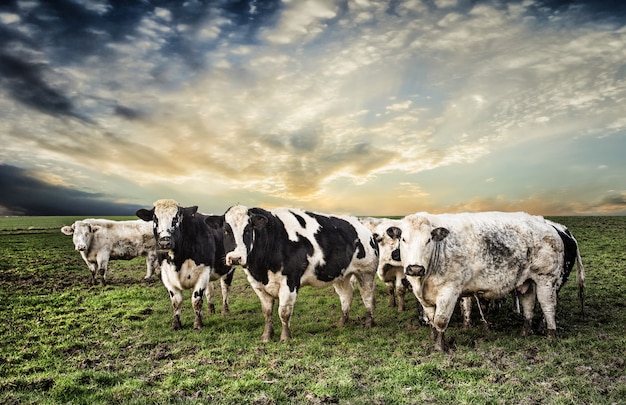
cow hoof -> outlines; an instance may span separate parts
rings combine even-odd
[[[264,334],[261,336],[261,340],[263,343],[267,343],[271,341],[272,339],[272,337]]]
[[[175,315],[172,324],[172,330],[178,330],[182,329],[182,323],[181,323],[179,315]]]
[[[215,305],[213,304],[209,304],[208,307],[208,313],[211,314],[215,314]]]
[[[375,326],[375,322],[373,318],[372,317],[368,317],[365,323],[365,327],[368,328],[373,328],[371,327]]]
[[[531,335],[532,335],[532,327],[530,322],[526,321],[525,321],[524,325],[521,330],[520,332],[520,336],[525,337]]]
[[[548,329],[547,332],[547,338],[550,339],[556,338],[556,330],[552,329]]]

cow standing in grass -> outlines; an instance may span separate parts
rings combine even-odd
[[[532,326],[535,298],[539,301],[547,325],[548,337],[556,336],[556,319],[557,292],[564,280],[564,244],[557,230],[542,218],[522,213],[492,213],[430,215],[426,213],[418,213],[405,217],[396,232],[400,241],[401,255],[407,277],[413,286],[432,327],[436,350],[445,350],[444,334],[457,299],[461,296],[475,296],[488,299],[502,298],[516,289],[520,295],[525,321],[522,333],[527,334]],[[578,274],[580,292],[584,289],[584,274],[580,266]]]
[[[92,275],[92,281],[95,285],[99,274],[101,274],[101,283],[106,285],[106,275],[109,260],[128,260],[141,256],[146,258],[147,273],[144,279],[150,279],[155,269],[158,270],[158,262],[154,236],[152,230],[152,225],[141,220],[123,221],[116,221],[104,219],[96,219],[91,218],[77,221],[70,226],[63,226],[60,231],[67,235],[72,235],[75,249],[80,252],[81,256],[87,265]]]
[[[397,240],[387,233],[387,229],[393,229],[400,224],[400,220],[394,220],[386,218],[376,218],[367,217],[358,219],[372,232],[379,249],[379,261],[377,270],[377,274],[380,280],[385,283],[389,300],[389,306],[393,307],[397,306],[398,311],[405,311],[405,296],[408,284],[400,258],[399,244]]]
[[[161,278],[170,295],[173,312],[173,330],[182,328],[180,314],[183,300],[182,290],[192,289],[192,304],[195,314],[194,329],[200,329],[203,323],[202,317],[203,298],[206,294],[210,312],[213,304],[213,289],[210,281],[220,279],[222,285],[223,313],[228,312],[228,288],[232,280],[234,268],[224,263],[223,236],[221,231],[209,227],[205,222],[206,216],[197,212],[197,206],[181,208],[175,200],[157,200],[152,209],[141,209],[136,212],[137,216],[145,221],[152,222],[161,271]]]
[[[284,208],[268,210],[237,205],[228,209],[223,216],[210,217],[206,220],[215,227],[223,227],[226,256],[226,263],[230,265],[241,265],[246,273],[249,282],[260,299],[265,320],[265,327],[261,339],[266,342],[272,339],[274,331],[272,317],[275,299],[279,301],[278,313],[282,324],[281,341],[291,338],[290,322],[299,289],[306,285],[320,287],[332,284],[340,298],[342,311],[339,327],[347,322],[353,296],[354,288],[351,282],[353,276],[358,283],[360,293],[367,312],[365,325],[370,328],[374,323],[374,285],[378,256],[377,246],[370,231],[354,217],[328,215],[293,209]]]

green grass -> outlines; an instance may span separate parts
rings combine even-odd
[[[343,403],[347,404],[454,403],[522,404],[623,403],[626,396],[626,305],[626,217],[571,217],[553,218],[569,227],[579,241],[587,275],[586,317],[580,317],[574,276],[560,292],[557,319],[559,338],[550,341],[539,334],[524,338],[517,336],[523,320],[511,311],[511,301],[488,316],[494,327],[486,332],[479,326],[463,331],[457,311],[446,334],[453,340],[450,353],[434,352],[426,329],[417,323],[415,297],[408,297],[408,311],[401,313],[387,306],[384,286],[378,281],[375,328],[363,329],[365,309],[356,293],[349,325],[337,329],[340,310],[339,300],[332,289],[302,288],[292,320],[292,341],[260,343],[263,322],[258,299],[239,270],[235,275],[229,316],[206,316],[203,331],[192,331],[193,316],[189,291],[185,295],[182,331],[172,331],[169,296],[157,278],[144,283],[145,265],[143,259],[110,262],[108,286],[91,286],[89,273],[69,238],[59,231],[60,226],[71,224],[76,217],[0,218],[0,294],[1,306],[0,338],[0,403],[142,404],[147,403]],[[474,324],[480,325],[478,314],[474,314]]]

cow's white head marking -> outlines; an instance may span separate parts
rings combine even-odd
[[[253,221],[260,225],[264,221],[258,216],[251,217],[246,206],[237,205],[228,209],[224,217],[224,224],[225,246],[227,250],[225,259],[227,265],[239,265],[246,266],[247,262],[248,248],[251,251],[254,241]]]
[[[136,212],[138,217],[146,221],[153,221],[153,226],[155,238],[157,242],[157,248],[163,250],[169,250],[174,248],[174,235],[179,230],[182,223],[184,214],[187,212],[192,215],[197,211],[197,207],[182,208],[175,200],[167,199],[163,199],[155,202],[152,210],[141,209]]]

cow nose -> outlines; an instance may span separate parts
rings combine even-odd
[[[159,240],[159,247],[163,249],[167,249],[171,247],[171,237],[165,236],[167,237],[161,237]]]
[[[241,258],[237,256],[231,256],[228,258],[229,264],[230,265],[239,265],[241,262]]]
[[[420,265],[408,265],[405,270],[405,274],[409,276],[416,276],[416,277],[425,275],[425,267]]]
[[[86,246],[84,245],[79,245],[77,248],[78,251],[84,251],[86,250]]]

